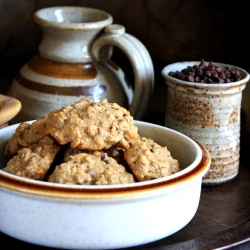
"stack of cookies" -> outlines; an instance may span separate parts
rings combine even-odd
[[[94,102],[88,98],[84,98],[73,104],[66,106],[58,110],[54,110],[32,123],[28,123],[24,122],[20,124],[6,146],[4,154],[9,158],[7,165],[3,170],[12,174],[31,179],[59,183],[85,185],[102,185],[130,183],[149,180],[163,177],[180,171],[180,167],[178,161],[172,157],[166,146],[162,146],[153,141],[152,139],[140,136],[129,111],[115,103],[109,103],[106,98],[98,102]]]

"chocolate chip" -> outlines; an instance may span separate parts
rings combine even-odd
[[[188,79],[190,82],[194,82],[194,78],[191,74],[190,76],[189,74]]]
[[[109,159],[107,154],[106,153],[102,153],[101,158],[101,160],[105,162],[107,165],[109,163]]]

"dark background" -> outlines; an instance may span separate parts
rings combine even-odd
[[[146,46],[153,60],[155,71],[155,89],[148,106],[148,111],[164,115],[165,109],[165,85],[160,71],[168,64],[179,61],[204,59],[210,61],[230,64],[250,70],[250,52],[249,48],[250,40],[249,34],[250,30],[250,21],[247,1],[239,0],[235,1],[219,0],[115,0],[12,0],[0,0],[0,83],[0,93],[6,93],[13,78],[23,64],[38,53],[37,48],[42,36],[41,29],[33,22],[33,15],[36,10],[51,6],[82,6],[98,8],[109,12],[113,17],[115,23],[125,26],[126,32],[136,37]],[[114,49],[113,60],[117,63],[132,77],[130,64],[120,50]],[[246,114],[250,117],[250,84],[243,92],[243,108]],[[246,123],[250,123],[249,117]]]
[[[115,23],[125,26],[127,32],[137,38],[146,46],[153,60],[155,71],[155,88],[148,106],[148,112],[164,117],[165,108],[166,88],[160,71],[168,64],[179,61],[204,59],[208,61],[219,62],[239,66],[250,72],[250,39],[249,35],[250,29],[250,22],[248,1],[239,0],[235,1],[221,0],[0,0],[0,94],[6,93],[14,77],[22,66],[37,53],[37,48],[42,36],[41,29],[33,22],[33,15],[36,10],[51,6],[82,6],[98,8],[109,12],[113,17]],[[250,129],[250,83],[243,92],[243,114],[247,116],[243,123]],[[131,66],[120,50],[114,50],[113,60],[119,64],[128,74],[132,78]],[[247,183],[242,186],[237,185],[241,195],[248,195]],[[249,244],[234,249],[249,249]],[[235,189],[230,188],[227,193],[235,192]],[[249,154],[249,149],[246,154],[246,160]],[[234,213],[235,217],[242,212]],[[242,204],[247,203],[241,200]]]

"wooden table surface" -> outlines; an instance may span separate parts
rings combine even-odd
[[[250,133],[242,127],[241,138],[241,153],[239,174],[231,181],[215,186],[202,187],[200,203],[196,214],[187,226],[171,236],[165,238],[145,245],[126,249],[156,249],[161,250],[165,249],[186,250],[192,250],[231,249],[243,250],[250,249],[250,162],[248,158],[250,155]],[[0,233],[0,241],[3,246],[8,246],[9,249],[16,247],[35,250],[41,250],[52,249],[47,247],[37,246],[20,241]],[[146,121],[163,125],[162,117],[157,117],[153,115],[146,116]]]

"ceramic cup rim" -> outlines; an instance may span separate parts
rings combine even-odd
[[[33,17],[35,22],[39,25],[44,26],[48,26],[48,27],[60,29],[60,28],[65,29],[70,29],[74,28],[87,30],[85,29],[98,29],[103,28],[108,25],[112,24],[113,20],[112,16],[107,12],[99,9],[87,7],[73,6],[56,6],[54,7],[50,7],[41,9],[35,12]],[[61,12],[66,11],[73,12],[71,11],[81,12],[81,14],[88,13],[94,14],[98,14],[101,18],[96,19],[96,21],[90,20],[92,21],[82,22],[84,21],[80,22],[79,21],[75,22],[61,22],[54,20],[53,20],[46,15],[50,14],[52,14],[56,12],[56,11]]]
[[[175,71],[178,70],[180,71],[188,66],[192,66],[196,64],[200,64],[200,61],[179,61],[181,62],[177,62],[166,65],[162,70],[161,73],[165,81],[176,82],[182,84],[184,84],[190,86],[201,87],[201,88],[205,87],[209,89],[210,88],[218,88],[225,87],[229,88],[230,87],[243,85],[244,87],[250,78],[250,74],[244,69],[234,65],[216,62],[213,62],[213,64],[223,67],[228,67],[236,69],[240,71],[242,78],[241,80],[229,83],[204,83],[190,82],[184,81],[170,76],[167,74],[171,71]]]

